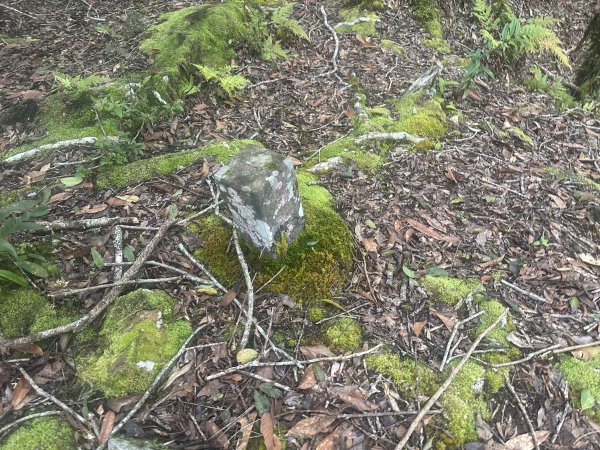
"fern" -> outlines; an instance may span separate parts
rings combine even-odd
[[[310,41],[309,37],[298,21],[290,18],[290,16],[295,5],[295,3],[287,3],[274,10],[271,16],[271,24],[277,27],[279,33],[286,32],[291,32],[294,36]]]
[[[288,52],[282,48],[279,41],[273,41],[272,37],[270,36],[264,41],[261,53],[261,58],[267,61],[273,61],[279,59],[286,59],[288,55]]]
[[[549,26],[556,23],[556,19],[549,17],[541,17],[531,19],[521,28],[521,36],[526,40],[527,44],[525,51],[530,53],[536,51],[550,53],[562,64],[571,69],[571,67],[568,56],[561,46],[561,42],[556,34]]]
[[[79,75],[74,77],[58,72],[53,72],[53,75],[58,85],[59,89],[74,92],[79,94],[91,89],[95,85],[106,83],[109,79],[106,77],[96,75],[92,75],[83,78]]]
[[[482,31],[495,30],[498,26],[498,20],[493,17],[493,11],[491,5],[485,0],[474,0],[473,11],[473,15],[477,18],[481,25]]]
[[[231,66],[213,67],[194,64],[194,66],[207,81],[217,84],[229,97],[234,97],[246,86],[251,82],[241,75],[231,75]]]

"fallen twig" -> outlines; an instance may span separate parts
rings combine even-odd
[[[460,327],[469,321],[485,313],[486,312],[482,310],[456,323],[453,328],[452,333],[448,341],[442,361],[439,370],[442,371],[450,355],[450,350],[455,337]]]
[[[339,39],[336,32],[334,28],[328,23],[327,14],[323,6],[321,4],[320,9],[321,13],[323,16],[324,23],[325,25],[333,35],[335,43],[335,49],[333,55],[331,59],[333,68],[331,70],[320,75],[317,77],[322,77],[330,75],[336,73],[338,69],[337,66],[337,59],[339,51]]]
[[[84,288],[60,291],[47,294],[48,297],[54,299],[60,299],[64,298],[89,292],[93,292],[98,290],[118,286],[122,286],[140,284],[152,284],[170,282],[182,279],[182,276],[175,276],[171,277],[168,277],[152,279],[137,279],[124,282],[120,281],[113,283],[108,283],[91,286]],[[122,268],[123,264],[119,264],[118,267]],[[117,268],[117,264],[113,265]]]
[[[59,326],[55,328],[34,333],[20,338],[8,339],[0,334],[0,345],[10,347],[34,342],[65,333],[78,331],[84,328],[97,318],[120,294],[124,288],[125,284],[119,284],[111,289],[94,308],[81,318],[71,323]],[[122,282],[130,281],[134,277],[157,246],[171,226],[175,224],[177,220],[166,220],[155,235],[148,243],[136,260],[127,271],[122,278]]]
[[[393,132],[389,133],[379,132],[372,132],[360,136],[354,139],[355,142],[358,143],[368,140],[384,140],[407,141],[416,144],[424,141],[426,139],[416,137],[404,132]]]
[[[0,7],[1,7],[14,12],[18,14],[23,15],[30,18],[35,20],[40,21],[41,20],[37,17],[28,13],[24,12],[7,5],[3,4],[0,3]]]
[[[59,220],[51,222],[41,221],[35,224],[42,226],[41,230],[48,231],[56,231],[67,230],[82,229],[82,230],[99,227],[107,226],[115,224],[139,224],[139,219],[136,217],[102,217],[100,218],[96,218],[76,220],[67,221]]]
[[[114,271],[114,279],[117,283],[122,277],[123,267],[119,264],[123,262],[123,236],[122,229],[119,225],[115,225],[113,233],[113,239],[115,251],[114,254],[114,264],[115,262]]]
[[[446,380],[431,397],[415,418],[414,418],[405,434],[400,442],[396,445],[395,450],[400,450],[404,448],[414,431],[434,404],[445,391],[469,359],[471,355],[483,338],[489,334],[506,316],[509,309],[505,309],[492,324],[481,333],[475,340],[467,352],[454,368]]]
[[[183,354],[187,350],[187,346],[192,339],[203,329],[208,325],[204,324],[194,330],[190,336],[186,340],[179,350],[161,370],[155,378],[150,386],[132,409],[112,430],[105,442],[100,443],[96,450],[103,450],[111,437],[118,433],[123,426],[137,413],[156,388],[165,374],[171,367]]]
[[[505,280],[500,280],[500,283],[534,300],[545,303],[547,302],[547,300],[537,295],[523,289]]]
[[[348,22],[342,22],[338,23],[333,27],[335,28],[339,28],[345,26],[352,26],[356,25],[360,23],[369,22],[378,22],[381,20],[380,19],[368,17],[358,17],[358,18],[352,21]]]
[[[12,165],[35,157],[38,153],[71,147],[79,145],[94,145],[98,139],[97,137],[86,137],[82,138],[62,141],[50,144],[46,144],[17,154],[0,161],[0,164]],[[115,136],[106,136],[105,139],[116,142],[118,142],[119,138]]]
[[[257,374],[250,372],[242,370],[238,371],[243,374],[256,379],[263,382],[271,384],[275,387],[283,390],[287,392],[292,390],[290,387],[283,385],[272,380]]]
[[[504,379],[506,387],[508,388],[517,403],[518,407],[526,422],[535,448],[537,450],[539,450],[539,442],[537,438],[535,430],[531,421],[523,404],[519,398],[507,375],[508,374],[504,374]]]
[[[61,411],[55,410],[50,410],[44,412],[36,413],[20,418],[1,428],[0,429],[0,439],[3,433],[7,431],[11,428],[19,424],[24,422],[35,418],[48,416],[57,415],[61,414]]]
[[[23,376],[32,387],[36,393],[50,401],[55,404],[77,420],[82,424],[87,427],[87,422],[82,416],[77,413],[71,408],[55,397],[45,391],[40,387],[35,382],[23,368],[19,367],[19,370]]]
[[[245,348],[248,342],[250,334],[250,330],[253,322],[254,296],[254,290],[248,267],[244,257],[244,255],[240,245],[237,231],[234,227],[233,234],[234,243],[239,262],[242,268],[247,289],[247,305],[246,316],[251,320],[246,320],[244,331],[239,346],[240,350]]]

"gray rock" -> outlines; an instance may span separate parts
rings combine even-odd
[[[262,251],[274,257],[278,256],[275,243],[281,243],[284,236],[288,245],[303,230],[305,220],[293,164],[290,159],[255,145],[248,145],[227,165],[221,168],[215,175],[218,186],[231,213],[232,219],[246,240]]]

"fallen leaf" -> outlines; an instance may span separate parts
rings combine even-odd
[[[87,205],[80,210],[79,214],[94,214],[105,210],[108,208],[108,204],[103,203],[92,206],[91,205]]]
[[[228,306],[236,297],[239,293],[239,289],[236,289],[236,287],[234,287],[224,294],[220,302],[220,306]]]
[[[40,97],[44,94],[42,91],[38,90],[25,90],[20,93],[23,99],[35,99]]]
[[[596,346],[598,347],[590,347],[576,350],[571,352],[574,358],[581,360],[587,360],[591,359],[600,354],[600,347]]]
[[[310,358],[327,357],[334,356],[334,354],[328,347],[322,346],[303,346],[299,348],[300,351],[305,357]]]
[[[13,408],[20,404],[30,391],[32,387],[30,383],[23,377],[20,377],[13,391],[13,396],[11,401],[11,405]]]
[[[355,35],[356,39],[361,43],[363,47],[368,48],[375,48],[378,46],[366,40],[362,35],[358,34]]]
[[[342,387],[333,387],[329,388],[329,391],[341,400],[346,403],[352,406],[361,411],[372,411],[378,408],[378,406],[372,403],[365,400],[362,392],[355,387],[351,386],[346,386]]]
[[[418,337],[421,333],[424,327],[427,323],[426,321],[420,321],[422,322],[417,322],[413,324],[412,329],[413,329],[413,333]]]
[[[10,346],[9,348],[22,352],[32,354],[36,356],[41,356],[44,352],[42,348],[36,344],[31,343],[29,344],[19,344]]]
[[[118,198],[114,197],[112,197],[107,200],[106,201],[107,204],[114,207],[118,207],[131,206],[131,205],[132,204],[125,200]]]
[[[595,257],[592,255],[588,253],[581,253],[577,256],[584,262],[588,264],[596,266],[600,266],[600,259]]]
[[[139,200],[140,199],[139,196],[135,195],[120,195],[115,197],[118,199],[123,200],[127,202],[133,203],[137,203]]]
[[[260,423],[260,430],[263,437],[266,450],[281,450],[281,444],[278,437],[274,433],[274,426],[272,417],[270,412],[266,412],[261,416]]]
[[[48,199],[48,203],[54,203],[62,201],[67,199],[71,197],[72,193],[64,191],[53,195]]]
[[[301,420],[287,432],[286,436],[293,436],[311,438],[321,433],[327,432],[329,427],[333,424],[336,418],[332,416],[322,415],[316,415]]]
[[[535,445],[531,436],[528,432],[517,436],[511,439],[506,442],[504,448],[507,450],[531,450],[535,448]],[[535,434],[537,440],[539,444],[543,443],[548,437],[551,434],[550,431],[536,431]]]
[[[115,412],[109,410],[104,416],[102,422],[99,437],[98,435],[98,440],[100,444],[104,443],[108,438],[113,429],[116,416]]]
[[[559,209],[565,209],[568,207],[567,206],[563,199],[556,195],[550,194],[549,195],[549,196],[554,202]]]
[[[247,448],[250,438],[252,434],[252,430],[257,414],[254,410],[246,416],[242,416],[238,421],[240,425],[240,430],[241,435],[237,442],[236,450],[244,450]]]
[[[377,244],[374,237],[370,237],[372,238],[365,238],[362,243],[364,247],[367,252],[377,252]]]
[[[206,429],[210,442],[212,448],[222,448],[224,449],[229,447],[229,440],[226,434],[221,432],[220,427],[212,420],[206,421]]]
[[[306,369],[296,389],[303,390],[310,389],[317,384],[317,380],[315,375],[313,366],[309,365]]]
[[[430,228],[418,221],[410,218],[406,220],[410,225],[418,231],[429,236],[439,240],[451,242],[458,242],[460,238],[453,236],[451,237],[442,235],[435,230]]]
[[[342,425],[340,425],[329,434],[316,446],[315,450],[336,450],[341,448],[340,443],[340,432]]]
[[[453,330],[454,326],[457,322],[456,318],[451,317],[447,316],[436,310],[432,308],[430,308],[430,312],[432,312],[435,316],[439,318],[449,331]]]

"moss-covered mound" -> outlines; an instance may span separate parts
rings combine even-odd
[[[78,355],[78,378],[93,388],[102,391],[106,396],[115,397],[144,392],[161,369],[175,354],[191,332],[191,326],[185,320],[177,319],[172,312],[177,302],[162,291],[153,291],[145,289],[139,289],[119,298],[109,308],[98,335],[94,339],[93,349],[86,349]]]
[[[436,302],[442,303],[451,306],[456,305],[460,300],[465,299],[468,295],[473,294],[482,289],[481,285],[478,280],[472,279],[462,279],[443,276],[439,277],[428,275],[419,280],[431,295]]]
[[[56,327],[70,322],[75,319],[71,313],[64,308],[55,308],[38,292],[32,288],[24,288],[14,289],[0,286],[0,331],[5,337],[14,338]]]
[[[103,168],[98,175],[96,181],[97,186],[101,188],[119,188],[146,181],[155,177],[165,176],[175,172],[179,168],[192,164],[195,160],[204,156],[215,156],[219,161],[226,162],[242,148],[248,145],[263,145],[256,141],[248,140],[237,140],[229,142],[214,142],[200,149],[157,156],[152,158],[140,160],[124,165],[107,167]]]
[[[600,420],[600,354],[589,359],[579,359],[572,356],[562,356],[558,366],[568,384],[574,406],[581,409],[587,415],[596,421]],[[597,349],[590,349],[593,351]]]
[[[435,98],[429,99],[421,92],[416,92],[390,102],[388,107],[363,107],[365,114],[357,114],[354,118],[354,126],[352,132],[347,136],[332,142],[320,149],[318,156],[309,161],[309,165],[335,157],[340,157],[347,161],[353,161],[359,168],[373,173],[382,166],[388,152],[399,144],[393,141],[368,140],[357,143],[354,139],[371,132],[383,132],[387,133],[404,132],[420,138],[425,138],[422,142],[416,145],[406,145],[413,148],[427,150],[435,147],[434,142],[443,138],[446,132],[446,115],[439,100]],[[361,102],[367,101],[363,96]]]
[[[9,435],[5,442],[0,445],[0,450],[67,450],[76,449],[77,447],[74,437],[74,432],[69,425],[65,421],[51,417],[44,417],[34,419],[20,427]]]
[[[333,209],[333,201],[330,193],[322,187],[309,184],[318,180],[313,175],[300,171],[297,175],[306,221],[305,229],[289,247],[285,254],[276,259],[260,255],[254,248],[246,248],[246,255],[251,268],[257,271],[253,285],[260,287],[278,273],[269,285],[268,291],[288,294],[301,301],[314,301],[330,296],[331,292],[341,288],[348,280],[351,268],[353,238],[345,222]],[[189,229],[205,243],[196,249],[195,256],[207,265],[210,271],[223,283],[230,286],[243,275],[235,252],[230,249],[231,229],[216,216],[210,216],[202,219]]]
[[[193,64],[200,64],[218,67],[228,65],[235,54],[235,47],[241,44],[247,30],[247,17],[244,13],[244,5],[240,2],[227,2],[222,4],[193,6],[161,15],[159,24],[149,29],[147,38],[140,45],[141,50],[154,56],[155,64],[162,73],[177,77],[181,67]]]

